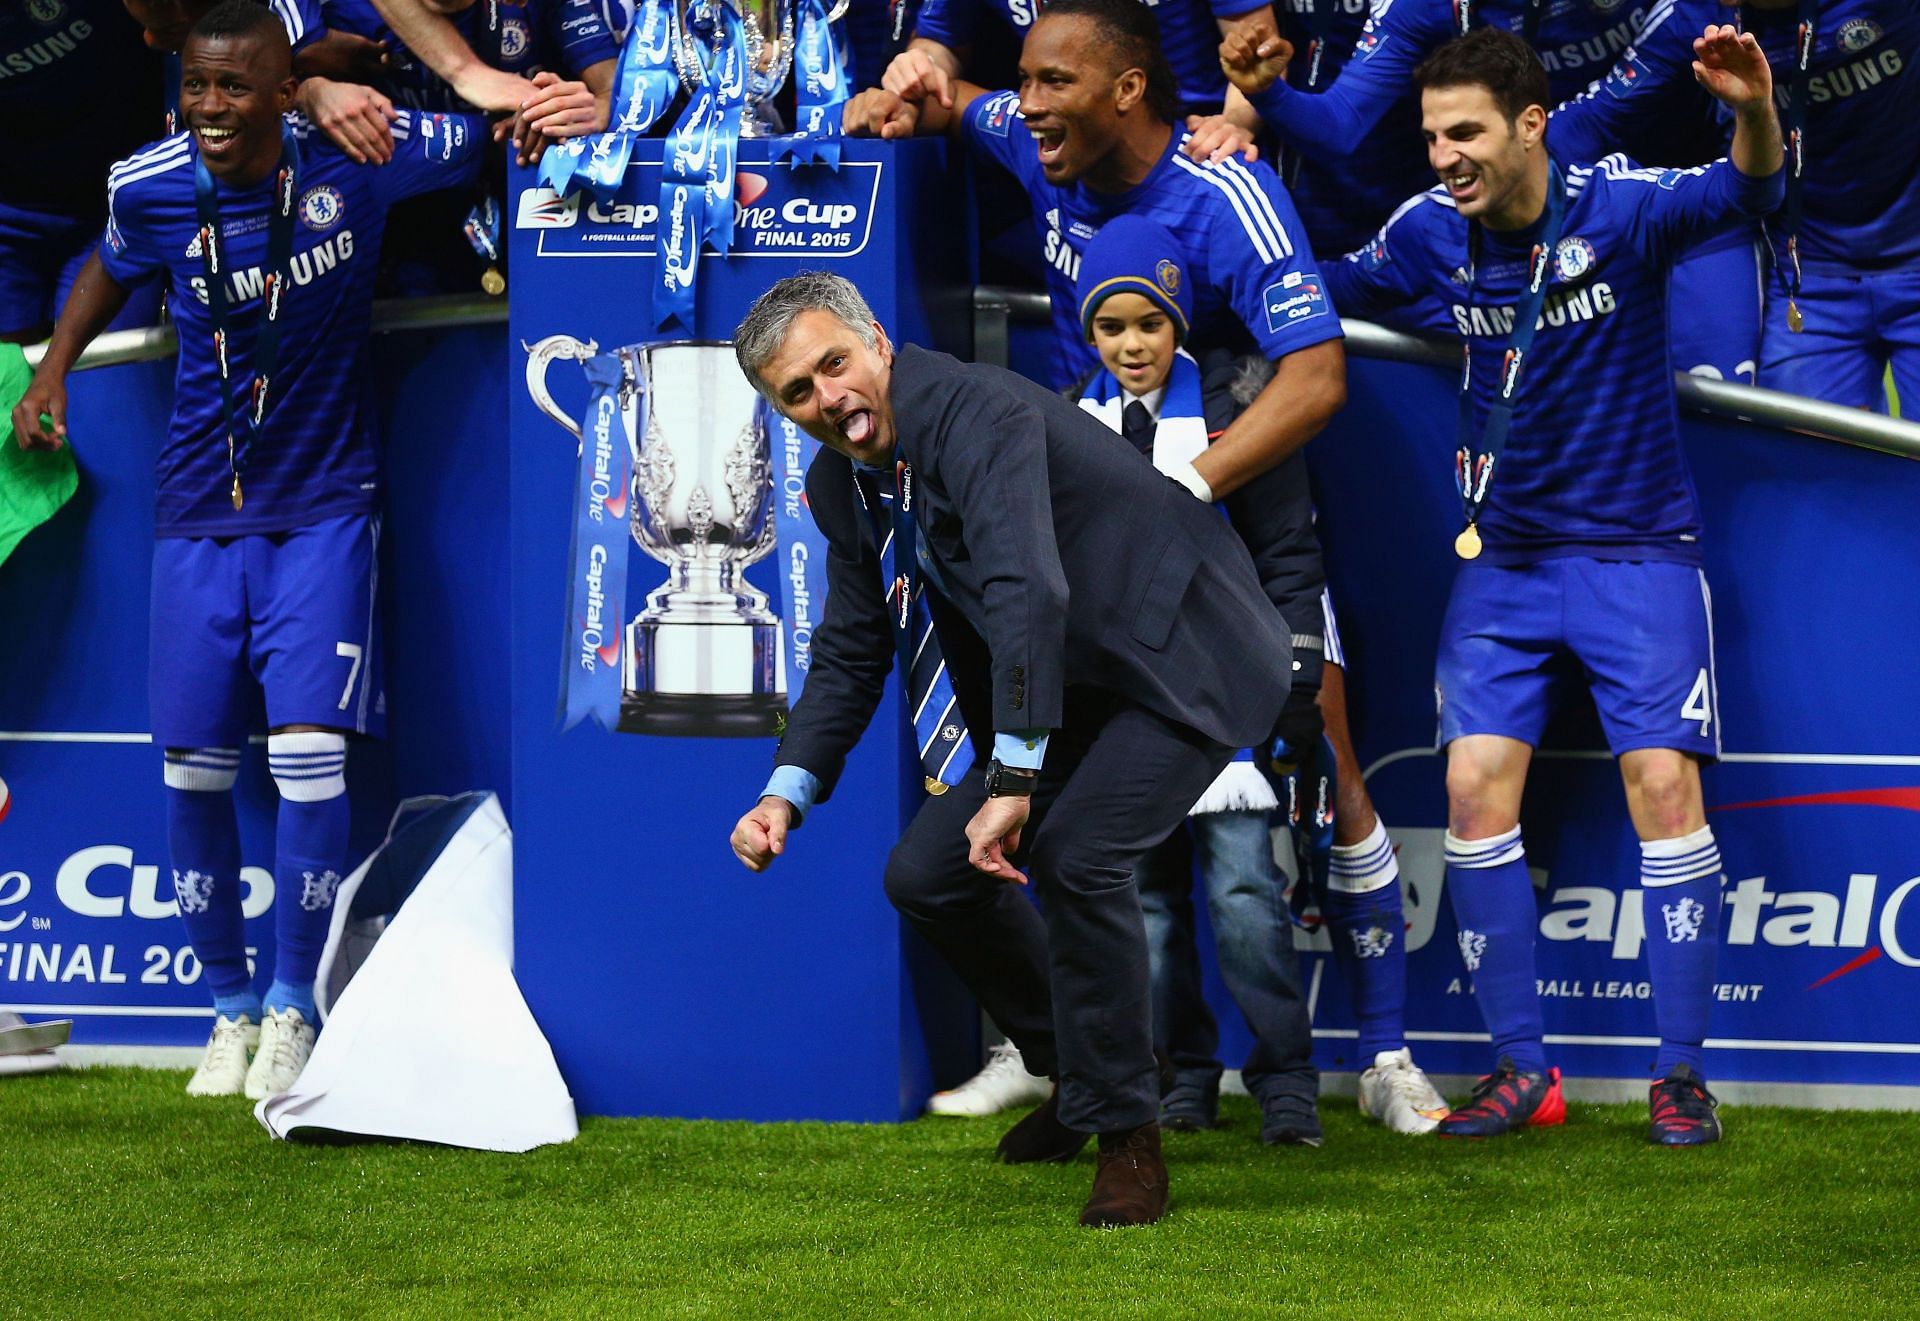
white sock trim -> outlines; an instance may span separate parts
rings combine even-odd
[[[1353,894],[1369,893],[1393,884],[1399,877],[1396,855],[1383,823],[1377,816],[1374,828],[1363,840],[1352,845],[1335,845],[1331,851],[1328,885],[1331,890]]]
[[[1722,861],[1710,826],[1705,826],[1682,837],[1641,842],[1641,881],[1644,888],[1660,888],[1720,874]]]
[[[230,790],[236,781],[241,752],[238,748],[179,748],[165,750],[163,754],[163,781],[167,788],[200,792],[222,792]]]
[[[1516,825],[1507,832],[1481,839],[1465,840],[1448,831],[1443,838],[1446,865],[1470,870],[1491,869],[1525,857],[1520,827]]]
[[[270,735],[268,739],[268,765],[283,799],[295,802],[316,802],[328,800],[345,794],[344,766],[346,759],[346,740],[343,734],[324,731],[304,731]]]

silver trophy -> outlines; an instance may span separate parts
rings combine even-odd
[[[794,61],[797,0],[692,0],[676,6],[672,51],[675,67],[684,87],[691,91],[702,81],[702,71],[715,57],[724,29],[714,11],[724,5],[740,16],[745,41],[746,111],[741,117],[741,138],[776,137],[788,130],[773,102],[787,81]],[[828,14],[828,23],[840,21],[851,0],[835,0]]]
[[[618,409],[634,462],[629,521],[632,536],[646,554],[667,566],[670,575],[626,628],[619,730],[626,732],[690,736],[762,736],[776,733],[786,709],[781,630],[766,595],[745,579],[744,570],[771,554],[777,537],[769,440],[758,396],[739,369],[730,342],[690,340],[631,345],[614,350],[621,363]],[[598,354],[596,344],[557,334],[528,347],[527,387],[538,408],[578,439],[583,428],[557,405],[546,387],[547,368],[557,357],[583,361]]]

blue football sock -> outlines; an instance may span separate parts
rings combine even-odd
[[[167,787],[169,855],[176,900],[187,934],[219,1013],[231,1017],[246,1015],[259,1022],[260,1008],[247,963],[240,889],[240,843],[232,792],[240,757],[239,749],[195,749],[167,749],[163,774]]]
[[[1683,837],[1641,842],[1641,881],[1645,894],[1648,957],[1657,1029],[1661,1039],[1655,1063],[1655,1077],[1664,1077],[1675,1066],[1683,1063],[1704,1077],[1703,1051],[1713,990],[1719,938],[1723,875],[1720,855],[1710,827],[1704,827]]]
[[[1377,1054],[1404,1048],[1404,1011],[1406,980],[1405,923],[1396,857],[1383,825],[1377,820],[1374,829],[1362,842],[1332,848],[1325,913],[1332,940],[1334,957],[1350,991],[1359,1031],[1356,1058],[1359,1068],[1370,1067]]]
[[[298,1008],[311,1020],[313,1012],[313,986],[332,917],[334,897],[344,873],[349,844],[350,808],[345,793],[344,767],[346,755],[344,736],[320,731],[270,735],[268,763],[281,793],[276,842],[276,975],[265,1002],[268,1009]]]
[[[1508,1056],[1519,1071],[1546,1071],[1543,1019],[1536,985],[1534,952],[1537,909],[1518,825],[1504,834],[1480,840],[1464,841],[1448,832],[1445,837],[1446,878],[1459,930],[1459,943],[1483,1017],[1492,1037],[1495,1057]]]

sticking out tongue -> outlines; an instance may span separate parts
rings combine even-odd
[[[872,431],[872,414],[863,410],[850,415],[842,424],[843,433],[849,442],[856,445],[863,444],[870,438]]]

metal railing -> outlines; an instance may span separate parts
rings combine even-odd
[[[508,319],[505,299],[461,294],[384,300],[374,303],[371,328],[377,333],[501,323]],[[172,324],[111,332],[99,336],[80,356],[75,371],[171,358],[176,352],[177,340]],[[44,343],[26,348],[28,363],[37,366],[46,349]]]
[[[1920,459],[1920,425],[1778,391],[1676,373],[1679,403],[1687,410],[1717,417],[1763,424],[1805,435],[1911,459]],[[1006,365],[1009,354],[1009,328],[1012,323],[1043,323],[1050,320],[1050,300],[1045,293],[988,286],[976,288],[974,302],[974,339],[976,359]],[[1347,352],[1358,356],[1458,369],[1461,354],[1456,342],[1407,334],[1350,318],[1343,321]]]
[[[1768,425],[1800,434],[1911,459],[1920,459],[1920,425],[1785,393],[1677,373],[1678,401],[1687,410],[1707,415]],[[371,325],[376,334],[506,322],[508,308],[504,299],[460,294],[387,300],[375,303]],[[1012,323],[1045,324],[1050,318],[1050,301],[1045,293],[983,285],[974,290],[973,309],[975,357],[1004,367],[1009,359],[1009,329]],[[1449,341],[1407,334],[1362,321],[1345,320],[1346,351],[1359,356],[1455,369],[1459,360],[1457,346]],[[82,354],[76,371],[172,357],[177,342],[171,325],[103,334]],[[28,361],[36,366],[45,346],[27,348]]]

